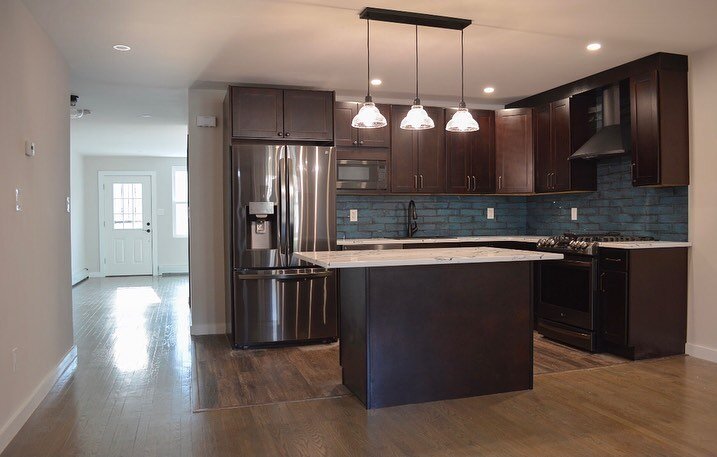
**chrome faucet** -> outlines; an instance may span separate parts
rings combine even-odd
[[[418,231],[417,217],[416,206],[414,200],[410,200],[407,211],[407,237],[412,238],[414,234]]]

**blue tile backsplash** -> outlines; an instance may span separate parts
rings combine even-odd
[[[687,187],[663,188],[634,188],[631,183],[629,155],[598,161],[598,192],[523,197],[519,196],[393,196],[337,196],[337,234],[339,238],[405,237],[407,219],[406,210],[410,198],[416,202],[419,230],[416,236],[521,235],[551,235],[566,232],[618,231],[625,234],[652,236],[660,240],[687,241],[687,219],[688,197]],[[349,222],[349,209],[358,209],[358,222]],[[578,207],[578,221],[570,221],[570,207]],[[486,209],[495,207],[495,220],[486,219]]]

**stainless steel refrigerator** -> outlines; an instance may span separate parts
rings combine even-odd
[[[336,281],[334,272],[293,260],[293,252],[336,250],[336,234],[335,196],[336,192],[335,151],[333,147],[286,145],[233,145],[231,151],[230,229],[231,233],[231,297],[227,307],[228,333],[233,346],[243,348],[293,342],[329,341],[337,338],[337,314]]]

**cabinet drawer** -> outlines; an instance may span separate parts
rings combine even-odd
[[[619,249],[600,249],[599,264],[600,270],[609,270],[627,272],[628,270],[628,251]]]

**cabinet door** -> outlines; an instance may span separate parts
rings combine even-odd
[[[410,193],[417,192],[417,135],[412,131],[400,129],[400,120],[404,118],[410,108],[409,106],[391,105],[391,118],[395,120],[391,125],[391,191],[399,193]]]
[[[331,141],[333,137],[333,93],[324,91],[292,90],[284,90],[284,137],[288,140],[323,141]]]
[[[474,117],[478,122],[480,127],[479,131],[474,133],[475,137],[475,146],[470,157],[471,165],[471,174],[474,178],[475,192],[487,193],[491,193],[495,191],[495,138],[494,111],[475,110]]]
[[[658,120],[658,76],[656,70],[640,76],[632,78],[630,82],[631,94],[631,125],[633,168],[632,173],[633,185],[639,186],[646,185],[655,185],[660,183],[660,148]]]
[[[283,138],[283,91],[278,89],[251,88],[241,87],[232,87],[231,91],[232,107],[232,136],[237,138],[270,139]]]
[[[419,192],[430,193],[440,193],[445,192],[445,141],[444,114],[444,108],[426,107],[427,114],[434,120],[436,128],[419,131],[416,134],[418,139],[417,164],[419,187]]]
[[[516,108],[496,111],[495,119],[496,131],[496,165],[497,185],[496,192],[505,194],[516,193],[531,193],[533,189],[533,149],[532,126],[532,108]]]
[[[628,320],[627,319],[628,295],[628,278],[626,272],[605,270],[601,273],[600,280],[601,304],[601,330],[602,338],[606,341],[623,346],[627,345]]]
[[[463,133],[451,132],[445,132],[446,177],[446,191],[449,193],[455,193],[459,194],[472,192],[473,182],[471,164],[471,157],[475,154],[478,132]],[[455,111],[455,110],[446,109],[446,120],[450,119]]]
[[[570,111],[569,98],[550,103],[550,125],[552,157],[553,164],[552,169],[553,175],[551,181],[551,187],[553,191],[566,191],[571,189],[571,165],[569,158],[572,153],[570,130]]]
[[[551,113],[550,104],[546,104],[535,109],[535,161],[534,165],[535,173],[535,192],[550,192],[552,188],[553,157],[553,151],[551,143]]]
[[[338,147],[349,147],[358,145],[358,129],[353,128],[351,125],[353,118],[357,112],[357,103],[351,102],[336,102],[334,114],[334,135],[335,145]]]
[[[358,144],[363,147],[373,147],[386,148],[390,147],[391,120],[390,105],[377,104],[376,106],[387,121],[387,126],[385,127],[372,129],[353,129],[357,131],[357,136]]]

